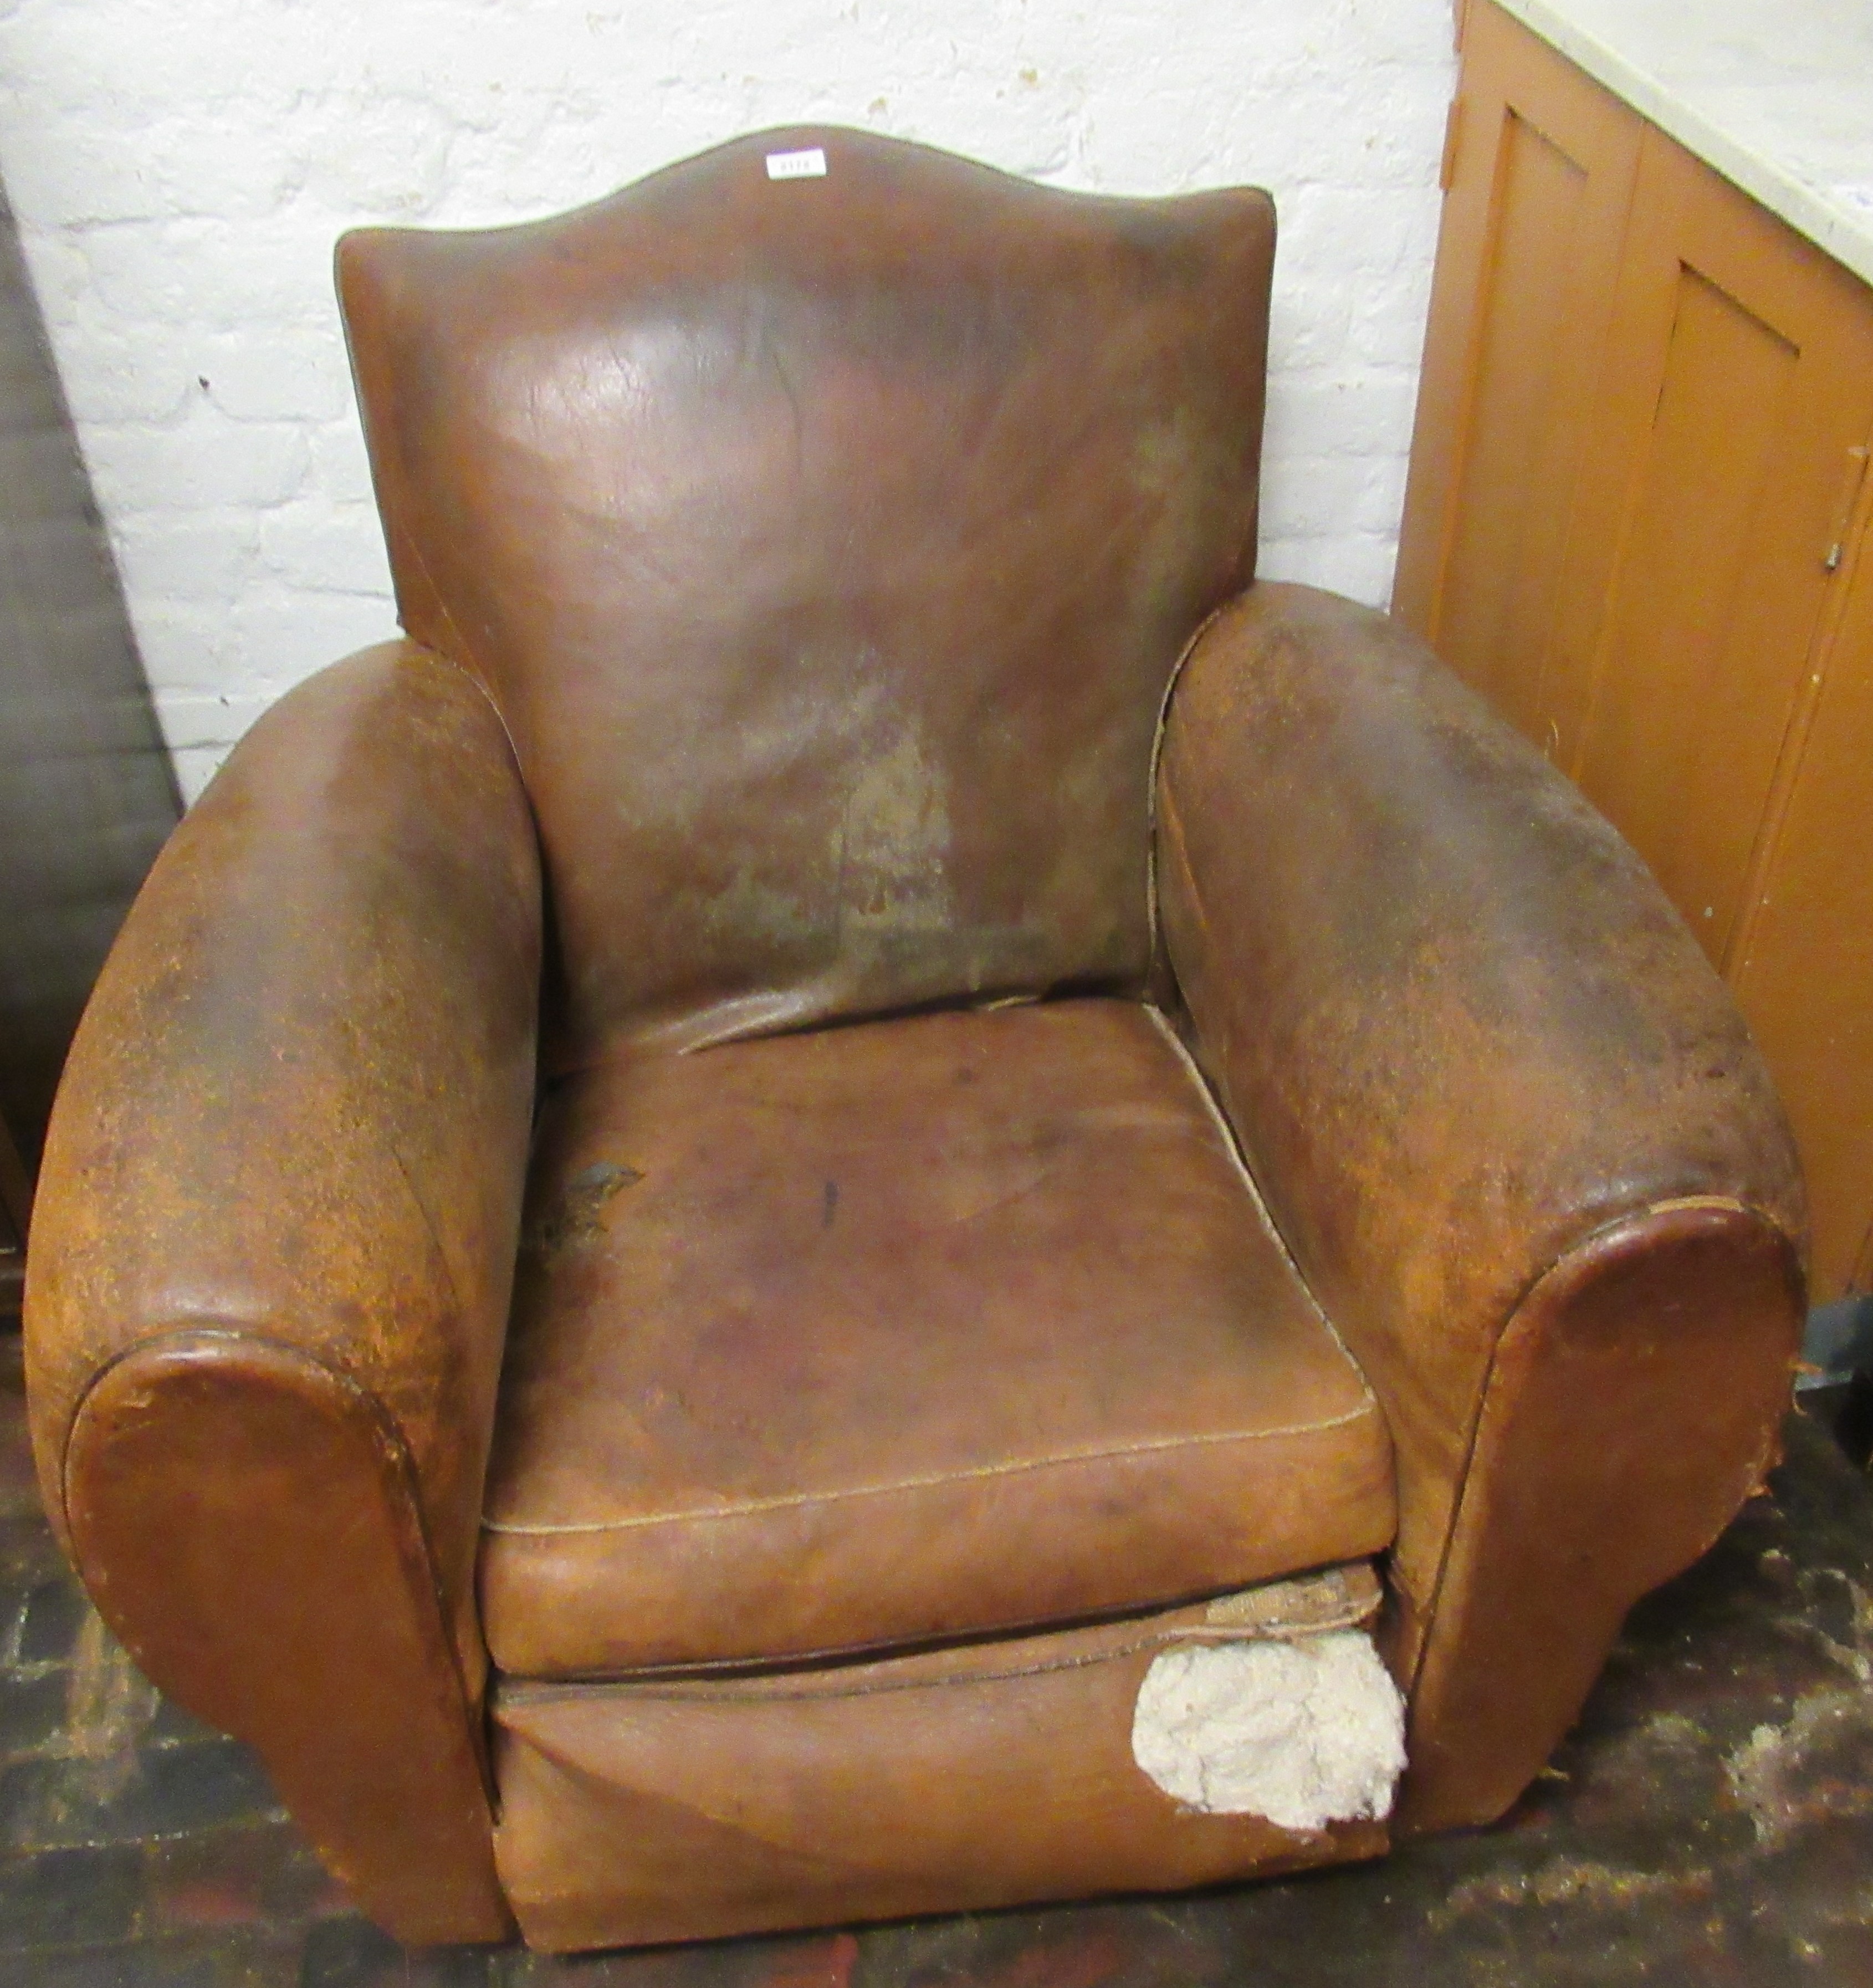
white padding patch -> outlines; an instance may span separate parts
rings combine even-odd
[[[1395,1783],[1405,1765],[1402,1701],[1368,1635],[1347,1629],[1290,1641],[1258,1640],[1196,1645],[1163,1652],[1152,1661],[1140,1690],[1131,1731],[1136,1763],[1157,1786],[1187,1806],[1209,1813],[1260,1814],[1286,1831],[1313,1831],[1334,1821],[1388,1814]]]

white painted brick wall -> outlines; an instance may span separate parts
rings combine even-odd
[[[123,580],[164,726],[191,795],[266,703],[313,668],[393,629],[389,589],[329,279],[333,238],[360,221],[488,224],[554,212],[743,130],[801,120],[850,122],[928,141],[1063,186],[1148,194],[1248,181],[1270,187],[1280,207],[1262,567],[1381,603],[1388,591],[1435,234],[1436,164],[1452,75],[1450,0],[954,0],[946,7],[888,0],[0,0],[0,160]]]

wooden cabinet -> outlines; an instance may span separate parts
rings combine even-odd
[[[1803,1150],[1814,1207],[1816,1296],[1830,1297],[1873,1277],[1873,865],[1860,854],[1873,807],[1873,554],[1867,549],[1873,412],[1873,292],[1490,4],[1469,7],[1393,609],[1564,769],[1640,850],[1739,998],[1787,1100]]]

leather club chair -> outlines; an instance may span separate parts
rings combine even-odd
[[[1639,861],[1570,786],[1384,617],[1300,586],[1253,583],[1273,211],[1256,191],[1137,201],[1070,195],[877,136],[816,129],[744,138],[559,219],[489,232],[350,235],[337,274],[406,636],[315,676],[257,724],[169,843],[110,959],[66,1073],[40,1187],[26,1322],[34,1442],[52,1518],[106,1621],[166,1692],[259,1750],[286,1804],[366,1910],[407,1942],[525,1937],[557,1950],[1204,1882],[1378,1854],[1404,1836],[1499,1816],[1570,1726],[1632,1601],[1705,1548],[1772,1462],[1804,1303],[1801,1185],[1781,1111],[1731,1001]],[[823,175],[771,178],[767,155],[820,147]]]

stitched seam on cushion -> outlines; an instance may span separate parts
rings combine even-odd
[[[729,1504],[607,1520],[518,1523],[482,1518],[482,1530],[502,1535],[540,1537],[589,1534],[743,1516],[1017,1475],[1052,1468],[1155,1454],[1177,1449],[1322,1433],[1351,1423],[1373,1413],[1376,1406],[1368,1389],[1365,1404],[1339,1415],[1305,1424],[1165,1439],[908,1478],[884,1484],[855,1486],[829,1491],[785,1494]]]
[[[1192,1624],[1157,1630],[1126,1645],[996,1671],[926,1678],[892,1679],[844,1689],[754,1691],[701,1683],[684,1691],[621,1678],[542,1688],[526,1684],[504,1693],[524,1703],[576,1702],[599,1691],[627,1692],[633,1699],[705,1705],[816,1702],[916,1690],[987,1685],[1063,1672],[1123,1660],[1148,1650],[1188,1643],[1301,1642],[1316,1636],[1362,1629],[1375,1611],[1369,1607],[1313,1625],[1249,1628]]]
[[[1147,1002],[1145,1007],[1181,1060],[1202,1097],[1246,1189],[1313,1311],[1357,1379],[1368,1410],[1377,1409],[1377,1398],[1361,1368],[1354,1357],[1307,1281],[1274,1221],[1248,1165],[1232,1128],[1193,1057],[1166,1018],[1155,1006]]]

